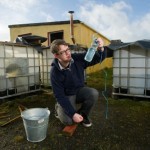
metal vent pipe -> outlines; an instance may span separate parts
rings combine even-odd
[[[71,38],[73,42],[74,45],[75,43],[74,35],[73,22],[73,15],[74,11],[70,11],[67,13],[70,13],[70,32]]]

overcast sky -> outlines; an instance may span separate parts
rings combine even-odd
[[[69,20],[70,18],[68,11],[73,9],[74,13],[74,19],[82,21],[86,24],[90,26],[111,40],[120,39],[124,42],[130,42],[145,39],[150,39],[150,0],[0,0],[0,41],[9,41],[10,39],[9,30],[8,26],[10,25],[19,24],[38,23],[42,22],[61,21]]]

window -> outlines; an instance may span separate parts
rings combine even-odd
[[[50,47],[50,43],[51,44],[53,40],[58,39],[64,39],[64,34],[62,29],[61,31],[49,32],[48,35],[48,44]]]

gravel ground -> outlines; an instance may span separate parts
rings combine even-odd
[[[47,135],[46,139],[40,142],[35,143],[27,141],[25,131],[23,124],[22,117],[9,124],[3,127],[0,127],[0,149],[4,150],[57,150],[95,150],[149,150],[150,146],[150,101],[135,101],[128,99],[114,100],[111,98],[109,98],[108,103],[108,108],[107,119],[106,116],[106,102],[102,96],[100,95],[99,99],[93,110],[91,114],[91,118],[93,122],[93,126],[89,128],[85,128],[80,123],[72,137],[64,135],[62,131],[64,127],[54,116],[54,107],[55,101],[52,92],[43,92],[45,93],[34,94],[36,95],[24,96],[18,97],[12,100],[5,102],[0,105],[0,123],[1,125],[10,119],[20,115],[18,104],[21,104],[29,108],[41,107],[44,108],[48,107],[51,112],[49,119],[49,123],[48,128]],[[2,118],[2,112],[6,112],[6,115],[11,115],[7,118]]]

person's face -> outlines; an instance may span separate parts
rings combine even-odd
[[[60,49],[58,53],[56,55],[55,53],[55,58],[59,59],[60,61],[69,62],[71,59],[71,53],[69,47],[66,45],[60,45],[59,48]]]

